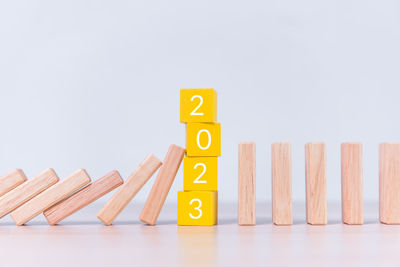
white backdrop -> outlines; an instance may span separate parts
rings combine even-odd
[[[364,143],[365,199],[378,201],[378,143],[386,141],[400,141],[399,107],[400,71],[400,2],[396,0],[373,1],[357,0],[319,1],[315,0],[225,1],[189,1],[185,0],[157,1],[50,1],[1,1],[0,6],[0,173],[5,173],[16,167],[22,168],[30,177],[49,167],[53,167],[61,178],[80,168],[85,168],[94,180],[116,168],[126,178],[151,151],[162,160],[170,142],[184,146],[185,138],[184,126],[179,123],[179,88],[214,87],[218,93],[218,119],[222,125],[222,152],[219,181],[220,201],[237,201],[237,144],[242,141],[255,141],[257,145],[257,198],[261,201],[270,200],[270,144],[277,141],[291,141],[293,150],[293,192],[295,200],[304,200],[304,143],[312,141],[327,142],[328,176],[328,199],[340,200],[340,142],[359,141]],[[173,201],[183,184],[180,170],[168,200]],[[138,201],[144,201],[154,179],[137,196]]]

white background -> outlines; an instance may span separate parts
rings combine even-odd
[[[396,0],[373,1],[349,0],[327,1],[308,0],[236,1],[178,1],[0,1],[0,173],[5,173],[16,167],[21,168],[30,177],[51,166],[62,178],[80,168],[85,168],[94,180],[114,169],[118,169],[125,179],[150,152],[162,159],[171,143],[185,146],[185,127],[179,123],[179,88],[213,87],[218,91],[218,119],[222,125],[222,152],[219,181],[220,202],[237,201],[237,144],[242,141],[257,142],[257,199],[265,202],[270,200],[270,144],[279,141],[292,141],[293,161],[293,196],[295,200],[304,201],[304,143],[312,141],[327,142],[328,196],[329,200],[340,200],[340,142],[359,141],[364,143],[364,191],[366,200],[378,201],[378,143],[388,141],[400,141],[399,106],[400,74],[400,2]],[[183,178],[180,170],[168,200],[175,200],[177,191],[182,189]],[[154,179],[137,196],[137,201],[144,201]]]

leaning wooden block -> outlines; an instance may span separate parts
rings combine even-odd
[[[162,164],[160,160],[152,154],[149,154],[145,159],[133,173],[129,177],[125,182],[106,203],[97,215],[97,218],[101,220],[105,225],[111,225],[115,219],[128,204],[150,178],[157,170]]]
[[[180,147],[176,145],[171,145],[167,153],[162,166],[159,171],[155,181],[145,204],[140,216],[141,221],[150,225],[155,225],[164,203],[174,180],[179,168],[185,153],[185,149]]]
[[[362,161],[362,143],[343,143],[341,146],[341,170],[342,202],[342,219],[343,223],[355,225],[363,224],[363,184]]]
[[[87,186],[65,199],[55,205],[44,211],[44,215],[50,225],[54,225],[58,223],[67,217],[90,204],[114,189],[124,183],[121,177],[118,172],[114,170]]]
[[[306,211],[307,223],[314,225],[323,225],[327,224],[327,212],[326,179],[326,160],[325,143],[309,143],[305,145],[306,175]]]
[[[218,196],[216,191],[193,191],[187,192],[180,191],[178,194],[178,200],[177,223],[179,225],[202,226],[209,226],[217,224],[217,215],[218,211],[217,196]]]
[[[238,149],[238,170],[239,172],[238,179],[238,225],[256,225],[256,144],[251,142],[247,142],[245,143],[240,143]]]
[[[183,174],[184,180],[184,191],[217,191],[218,185],[218,157],[185,157],[183,161],[184,170]]]
[[[0,196],[2,196],[8,192],[15,188],[27,180],[27,179],[24,173],[21,169],[16,169],[1,177],[0,178]]]
[[[291,147],[290,143],[273,143],[272,146],[272,215],[273,223],[277,225],[291,225],[293,221],[292,216],[292,184],[291,161]]]
[[[0,198],[0,218],[11,212],[42,192],[59,181],[59,179],[53,169],[46,169],[41,173],[18,186],[1,197]]]
[[[90,182],[90,178],[84,169],[80,169],[68,177],[54,185],[42,193],[38,195],[11,213],[11,216],[17,225],[22,225],[57,203],[80,188],[84,186]]]
[[[400,143],[382,143],[379,147],[379,210],[380,222],[387,224],[400,224]]]
[[[186,130],[186,142],[187,156],[192,157],[197,156],[201,157],[210,156],[216,157],[221,155],[221,127],[220,123],[188,123]]]
[[[213,89],[180,89],[180,122],[215,122],[217,119],[217,92]]]

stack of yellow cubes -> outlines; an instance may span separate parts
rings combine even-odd
[[[178,208],[177,219],[178,225],[213,225],[217,224],[218,216],[218,158],[221,154],[221,124],[216,122],[217,118],[217,92],[213,89],[181,89],[180,94],[180,121],[186,124],[186,155],[184,159],[184,191],[178,191]]]

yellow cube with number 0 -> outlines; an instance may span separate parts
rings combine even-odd
[[[220,156],[221,152],[221,128],[220,123],[188,123],[186,129],[186,144],[187,156],[208,156],[215,157]]]
[[[217,119],[217,92],[213,89],[180,89],[180,122],[215,122]]]
[[[209,226],[217,224],[217,208],[218,210],[217,200],[218,196],[216,191],[192,191],[188,192],[180,191],[178,193],[178,206],[177,221],[178,225],[206,226]]]
[[[184,191],[217,191],[218,179],[218,157],[185,157],[183,162],[184,170],[183,168],[184,186]]]

